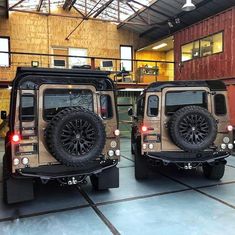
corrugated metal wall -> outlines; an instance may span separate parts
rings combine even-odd
[[[175,80],[187,80],[212,79],[228,77],[235,77],[235,7],[207,19],[176,33],[174,36],[174,40],[175,62],[177,62],[175,65]],[[184,44],[215,33],[219,32],[224,30],[224,51],[221,53],[201,58],[194,59],[183,63],[179,67],[179,63],[181,60],[181,46]]]

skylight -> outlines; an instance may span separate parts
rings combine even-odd
[[[134,14],[139,10],[151,4],[152,0],[9,0],[9,6],[10,10],[34,12],[43,13],[54,13],[59,8],[63,8],[67,10],[71,10],[72,9],[76,11],[81,13],[82,15],[105,20],[116,21],[118,22],[126,20],[129,17]]]

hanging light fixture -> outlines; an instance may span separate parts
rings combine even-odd
[[[196,7],[192,2],[192,0],[186,0],[186,3],[183,5],[182,10],[185,11],[191,11],[195,9],[196,9]]]

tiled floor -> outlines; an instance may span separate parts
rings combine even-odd
[[[141,182],[136,181],[134,178],[133,157],[130,153],[130,144],[128,139],[122,139],[122,154],[123,156],[119,165],[120,169],[120,188],[101,192],[93,192],[90,182],[80,187],[60,187],[54,184],[42,185],[37,185],[36,190],[36,198],[33,202],[28,202],[11,206],[5,206],[0,199],[0,235],[42,235],[52,234],[75,235],[98,234],[102,235],[109,234],[145,234],[178,235],[187,234],[218,235],[223,234],[230,235],[234,234],[235,228],[235,157],[229,157],[224,178],[218,182],[206,180],[203,176],[201,170],[193,171],[179,171],[172,167],[159,168],[152,172],[149,180]],[[0,145],[0,159],[3,152]],[[0,191],[0,198],[2,194]]]

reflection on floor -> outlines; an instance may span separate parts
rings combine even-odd
[[[218,182],[206,180],[203,176],[201,170],[193,171],[179,171],[172,167],[164,167],[157,169],[151,173],[150,180],[139,182],[134,179],[133,157],[130,153],[130,143],[128,139],[122,139],[122,158],[119,165],[120,169],[120,188],[98,193],[93,191],[89,181],[87,185],[79,187],[75,186],[71,187],[60,187],[55,184],[42,185],[40,184],[36,185],[36,199],[31,202],[23,203],[12,206],[7,206],[2,203],[2,199],[0,201],[0,235],[37,235],[58,234],[68,235],[89,234],[98,234],[102,235],[109,234],[170,234],[201,234],[205,235],[218,234],[234,235],[235,227],[235,157],[229,157],[224,178]],[[0,158],[3,154],[3,150],[1,145],[0,154]],[[0,195],[2,197],[2,191]]]

